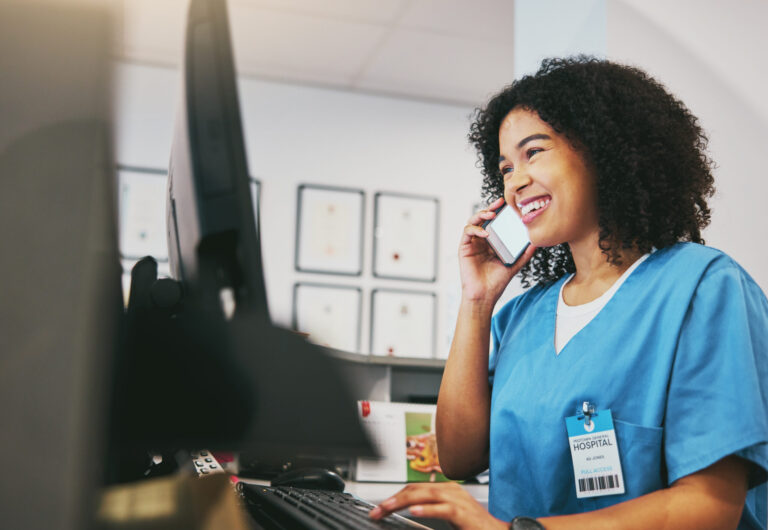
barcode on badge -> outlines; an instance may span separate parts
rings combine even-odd
[[[619,486],[619,480],[618,475],[605,475],[578,479],[578,484],[579,492],[586,492],[618,488]]]

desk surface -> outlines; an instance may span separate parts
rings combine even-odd
[[[374,504],[380,503],[404,487],[407,484],[399,483],[359,482],[347,480],[345,491]],[[488,485],[476,484],[462,484],[462,487],[468,492],[483,506],[487,509],[488,503]],[[250,479],[239,479],[246,483],[262,485],[268,485],[269,481]]]

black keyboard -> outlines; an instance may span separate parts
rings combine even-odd
[[[349,494],[332,491],[286,487],[271,487],[248,484],[239,482],[237,487],[246,510],[253,518],[260,528],[271,530],[276,529],[296,530],[303,529],[414,529],[427,527],[395,514],[390,515],[378,521],[371,520],[367,513],[375,506]]]

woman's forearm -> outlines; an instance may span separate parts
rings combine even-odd
[[[549,530],[558,530],[586,528],[593,530],[621,528],[625,530],[642,530],[650,528],[661,530],[718,530],[735,529],[739,521],[747,493],[747,466],[740,458],[732,456],[724,459],[701,471],[680,479],[670,487],[628,501],[595,511],[565,516],[549,517],[538,519]]]
[[[459,479],[471,477],[487,468],[490,407],[490,390],[488,382],[488,362],[490,327],[493,304],[462,300],[449,356],[445,368],[439,393],[436,426],[439,456],[442,469],[448,477]]]

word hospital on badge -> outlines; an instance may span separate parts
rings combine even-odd
[[[584,402],[583,414],[566,418],[566,424],[573,465],[577,498],[584,498],[608,495],[623,494],[625,490],[615,431],[610,409],[595,411],[590,402]]]

